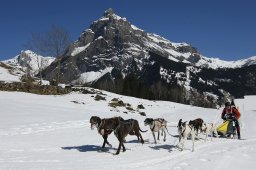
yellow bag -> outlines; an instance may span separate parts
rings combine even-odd
[[[217,132],[223,134],[224,136],[227,132],[228,126],[230,122],[230,121],[227,120],[225,121],[220,125],[217,127]]]

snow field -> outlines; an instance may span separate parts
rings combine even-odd
[[[168,121],[168,129],[170,133],[176,136],[177,132],[176,126],[179,119],[189,120],[201,117],[207,122],[214,122],[221,123],[220,116],[221,110],[209,109],[195,107],[164,101],[151,101],[104,92],[107,101],[95,101],[92,94],[86,94],[88,95],[73,93],[61,96],[47,96],[16,92],[0,92],[0,140],[0,169],[35,170],[50,169],[54,170],[59,169],[65,170],[72,169],[78,170],[87,169],[163,169],[173,170],[204,169],[208,168],[217,170],[220,169],[253,169],[255,165],[256,147],[256,139],[254,123],[256,119],[255,111],[247,111],[243,113],[242,122],[243,126],[241,131],[243,140],[216,138],[212,141],[196,140],[195,145],[195,152],[191,152],[191,140],[185,141],[185,149],[181,152],[175,147],[178,142],[178,138],[167,135],[167,141],[163,143],[163,138],[161,135],[157,144],[154,144],[153,136],[150,131],[141,134],[146,142],[143,145],[137,141],[136,136],[127,136],[125,145],[127,152],[121,152],[118,156],[114,155],[118,146],[118,141],[112,133],[107,140],[112,144],[112,148],[107,147],[104,151],[100,150],[104,139],[95,131],[90,129],[89,120],[91,116],[96,115],[102,118],[116,116],[122,116],[124,119],[133,118],[138,120],[142,130],[149,130],[149,126],[144,126],[143,120],[147,117],[155,118],[162,117]],[[114,109],[108,106],[108,102],[114,98],[118,98],[131,105],[135,110],[137,105],[142,104],[146,108],[141,110],[145,112],[147,116],[140,116],[137,111],[126,114],[122,111],[128,111],[123,108],[118,108]],[[200,137],[204,138],[204,134]]]

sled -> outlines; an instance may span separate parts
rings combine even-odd
[[[225,137],[228,136],[233,135],[233,137],[236,133],[236,130],[234,121],[232,120],[227,120],[225,121],[220,125],[217,127],[217,131],[218,135]]]

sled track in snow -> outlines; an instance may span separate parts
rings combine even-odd
[[[234,148],[235,147],[230,147],[230,144],[239,146],[241,146],[236,149],[246,148],[247,145],[254,144],[256,140],[256,138],[249,139],[245,140],[230,139],[220,138],[215,138],[214,141],[210,141],[204,142],[204,140],[197,141],[195,144],[195,151],[191,153],[191,148],[187,146],[185,146],[185,150],[183,151],[179,151],[178,149],[174,148],[171,150],[169,156],[162,157],[152,158],[149,160],[143,160],[139,162],[133,162],[129,164],[129,167],[120,167],[120,169],[141,169],[151,167],[150,169],[156,169],[160,167],[163,169],[161,165],[163,164],[167,164],[171,165],[164,168],[164,169],[168,169],[172,168],[181,170],[182,169],[180,165],[186,165],[187,160],[191,159],[191,157],[196,157],[197,160],[201,162],[203,162],[212,161],[207,158],[202,157],[202,155],[207,156],[207,154],[209,155],[213,154],[217,155],[222,154]],[[225,163],[225,159],[224,158],[223,163]],[[188,144],[191,141],[187,141]],[[133,147],[129,149],[133,150]],[[222,166],[221,170],[224,167]],[[167,144],[169,143],[164,142]]]

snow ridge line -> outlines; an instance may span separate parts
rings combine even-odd
[[[87,120],[76,120],[78,121],[74,121],[56,122],[45,123],[33,124],[25,125],[9,129],[6,130],[0,129],[0,136],[8,136],[21,135],[34,134],[43,132],[47,132],[64,129],[75,128],[89,127],[90,125],[89,121]]]

